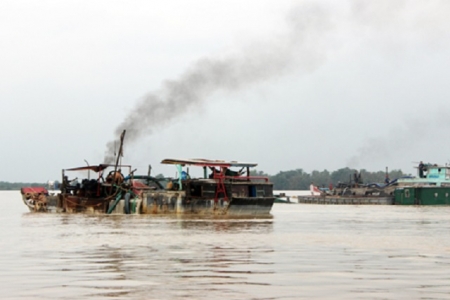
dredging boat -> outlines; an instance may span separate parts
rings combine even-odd
[[[198,159],[165,159],[161,163],[175,166],[177,170],[177,176],[173,178],[158,178],[151,176],[151,167],[146,175],[135,175],[136,170],[132,170],[131,165],[118,164],[123,142],[124,131],[121,137],[121,142],[116,164],[103,164],[66,169],[62,170],[62,183],[59,193],[51,194],[43,187],[35,188],[22,188],[21,193],[24,204],[33,212],[82,213],[117,214],[200,214],[204,215],[257,216],[269,215],[275,199],[273,195],[273,185],[267,177],[257,176],[251,176],[250,168],[255,167],[257,163],[248,163],[233,161]],[[98,175],[93,179],[89,177],[81,180],[69,178],[68,174],[72,172],[86,172],[93,172]],[[189,173],[189,168],[182,170],[189,166],[203,168],[203,176],[199,178],[192,178]],[[231,168],[241,168],[237,172]]]

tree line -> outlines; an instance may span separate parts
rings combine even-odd
[[[250,175],[257,176],[264,176],[269,177],[270,181],[274,184],[274,190],[307,190],[312,181],[316,186],[323,187],[328,187],[331,183],[334,187],[339,183],[348,183],[353,179],[352,177],[355,171],[354,169],[346,168],[342,168],[330,173],[328,170],[319,171],[315,170],[310,173],[306,172],[302,169],[298,169],[286,171],[281,171],[275,175],[269,175],[262,171],[253,170]],[[384,171],[370,172],[364,169],[357,171],[361,174],[361,178],[364,183],[384,183],[386,173]],[[36,186],[47,186],[47,183],[24,183],[20,182],[12,183],[0,181],[0,190],[18,190],[23,187]],[[390,180],[409,175],[410,174],[405,174],[400,170],[393,170],[388,173]]]
[[[23,187],[35,187],[42,186],[46,187],[47,185],[47,183],[32,183],[16,182],[12,183],[3,181],[0,181],[0,190],[19,190]]]
[[[252,175],[261,176],[267,176],[274,185],[274,190],[308,190],[312,181],[317,187],[328,187],[331,183],[334,187],[339,183],[350,183],[353,179],[353,175],[356,169],[342,168],[330,173],[328,170],[319,171],[315,170],[310,173],[306,172],[302,169],[299,169],[287,171],[281,171],[275,175],[269,175],[261,171],[256,171],[252,172]],[[365,183],[383,183],[385,180],[386,172],[384,171],[371,172],[364,169],[358,171],[361,175],[361,180]],[[409,175],[410,174],[405,174],[400,170],[393,170],[388,172],[389,179],[392,180]]]

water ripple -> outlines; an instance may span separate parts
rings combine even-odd
[[[348,206],[292,205],[275,204],[271,218],[217,218],[138,216],[103,216],[35,214],[26,212],[17,192],[0,192],[0,200],[12,204],[11,211],[0,211],[0,224],[4,230],[0,232],[2,255],[0,259],[1,266],[2,298],[11,299],[256,299],[450,299],[450,230],[449,207]]]

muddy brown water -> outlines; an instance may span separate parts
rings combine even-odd
[[[19,191],[1,191],[0,198],[3,208],[0,212],[0,299],[450,299],[450,207],[352,206],[300,204],[274,204],[271,218],[250,218],[228,219],[185,217],[134,216],[100,216],[29,213],[21,201]]]

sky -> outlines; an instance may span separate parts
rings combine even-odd
[[[449,99],[450,59],[450,1],[385,0],[371,1],[208,0],[124,1],[16,1],[2,0],[0,4],[0,101],[1,105],[0,132],[0,181],[21,182],[43,182],[60,178],[62,169],[105,162],[121,131],[126,129],[123,163],[131,164],[144,174],[151,163],[154,174],[174,175],[176,168],[159,164],[164,158],[198,158],[232,160],[259,163],[256,169],[272,175],[293,169],[333,171],[345,167],[378,171],[387,167],[412,173],[419,161],[443,164],[450,163],[450,103]]]

